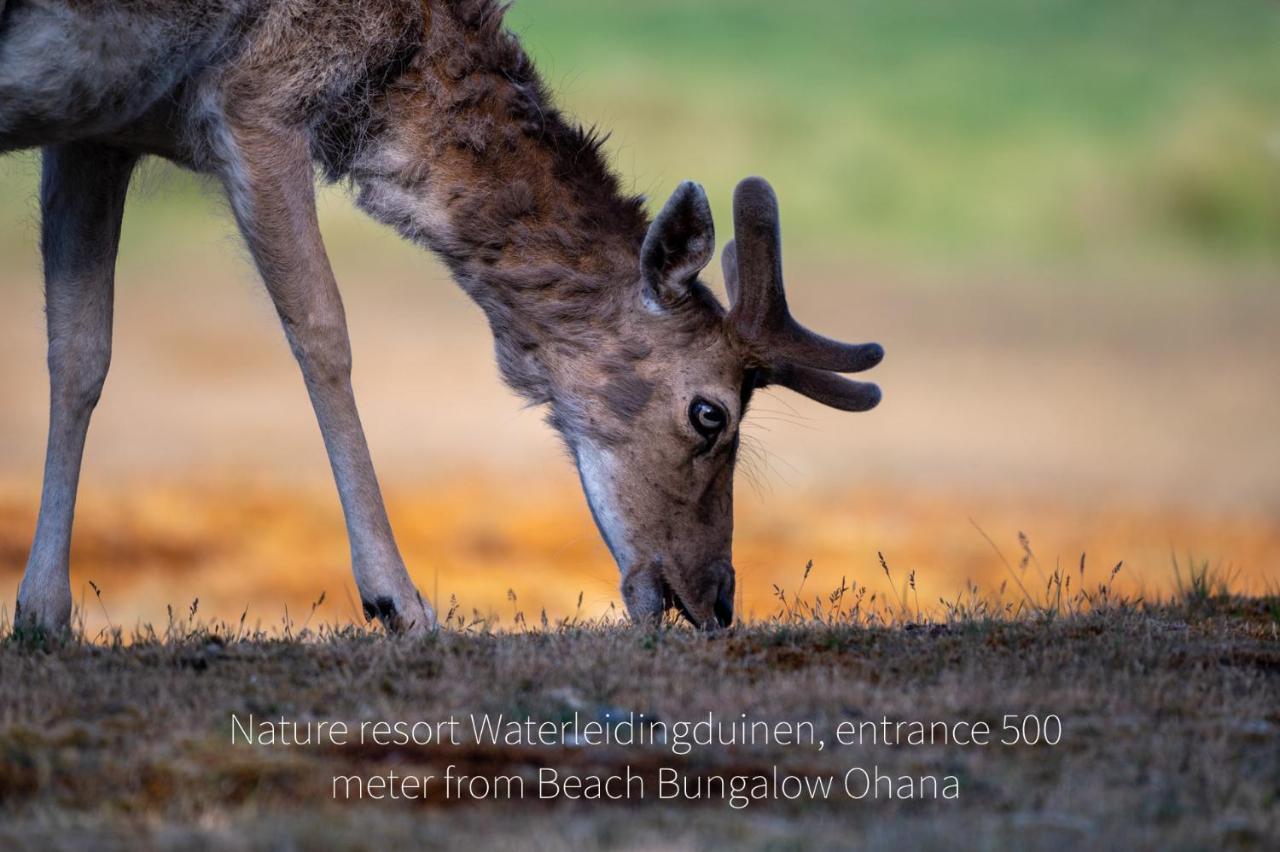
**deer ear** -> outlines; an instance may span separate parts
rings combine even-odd
[[[640,259],[642,276],[647,294],[659,305],[676,304],[685,297],[694,278],[713,259],[715,239],[711,209],[704,189],[697,183],[686,181],[677,188],[650,227],[642,246]]]

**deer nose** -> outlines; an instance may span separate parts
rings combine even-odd
[[[725,562],[718,565],[718,572],[720,576],[713,608],[715,619],[719,627],[726,628],[732,624],[734,612],[734,602],[736,586],[735,571],[731,564]]]

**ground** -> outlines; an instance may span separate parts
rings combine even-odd
[[[136,634],[132,645],[61,643],[9,636],[0,646],[0,842],[8,848],[81,848],[89,841],[105,847],[216,848],[459,846],[494,848],[834,848],[955,848],[957,840],[972,848],[1251,848],[1280,840],[1280,600],[1231,598],[1199,591],[1161,607],[1112,602],[1089,614],[1038,614],[999,621],[960,611],[936,623],[869,623],[866,617],[797,611],[710,637],[677,627],[657,631],[564,622],[508,634],[459,623],[422,641],[343,631],[299,638],[236,636],[237,626],[192,628],[182,616],[152,638]],[[700,749],[681,759],[662,747],[342,746],[231,745],[231,715],[306,720],[428,720],[472,712],[561,720],[576,711],[591,719],[630,711],[672,721],[714,712],[720,719],[809,720],[830,734],[844,720],[986,721],[997,731],[1006,714],[1062,719],[1057,746],[862,745],[840,750],[770,746]],[[331,800],[334,775],[441,774],[450,763],[467,775],[520,775],[532,783],[543,765],[577,773],[616,773],[629,764],[648,777],[665,765],[700,779],[772,771],[817,777],[859,766],[893,776],[955,776],[960,794],[956,800],[758,801],[738,810],[721,800],[608,804],[440,800],[373,803]]]

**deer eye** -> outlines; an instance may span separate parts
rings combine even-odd
[[[713,403],[701,398],[696,398],[691,404],[689,411],[689,418],[693,428],[711,443],[723,430],[727,422],[727,416],[722,408]]]

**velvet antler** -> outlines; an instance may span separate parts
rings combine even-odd
[[[880,344],[849,344],[829,339],[802,326],[789,314],[782,275],[779,214],[776,196],[768,183],[758,176],[742,180],[734,194],[735,239],[725,247],[722,260],[731,306],[727,321],[738,335],[764,358],[765,381],[789,388],[834,408],[852,411],[868,410],[880,402],[881,392],[875,384],[851,381],[835,373],[863,371],[877,365],[885,355]]]

